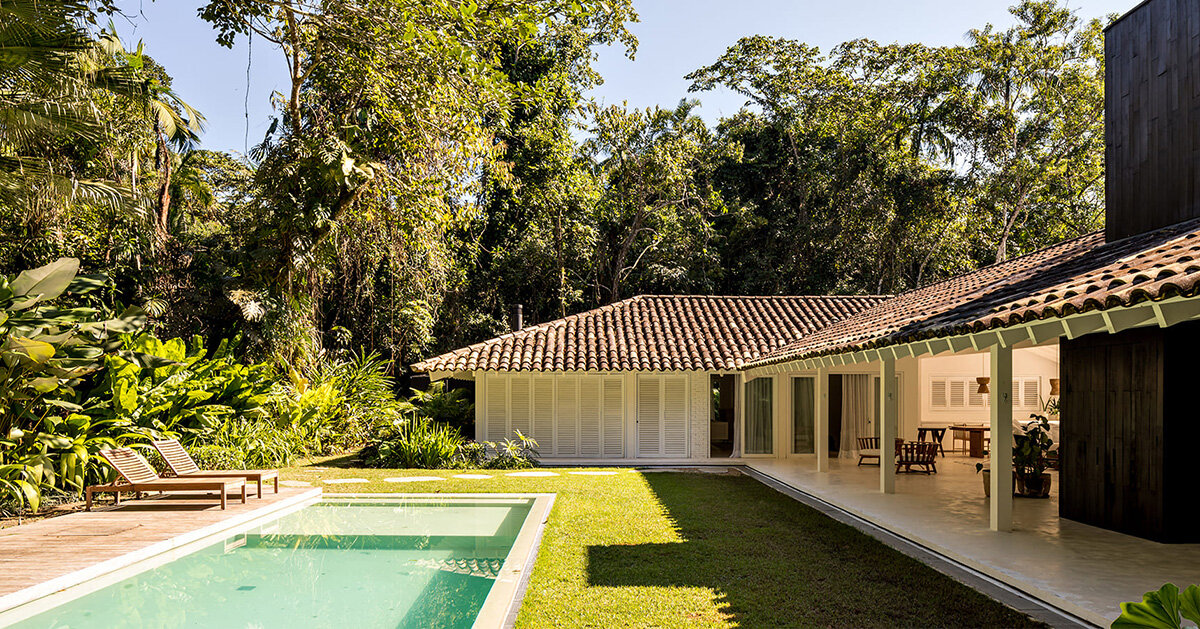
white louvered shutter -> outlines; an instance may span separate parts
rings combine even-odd
[[[555,417],[554,396],[554,378],[538,376],[532,379],[532,412],[533,416],[531,437],[538,442],[538,451],[549,454],[554,453],[554,421]]]
[[[687,413],[687,377],[663,377],[662,409],[662,455],[669,457],[687,457],[688,430]]]
[[[1024,405],[1021,396],[1021,379],[1017,378],[1012,378],[1012,395],[1011,400],[1013,408],[1022,408]]]
[[[1023,403],[1026,408],[1040,408],[1041,404],[1040,391],[1040,378],[1034,377],[1024,379],[1023,384]]]
[[[968,394],[968,406],[975,408],[981,408],[986,406],[986,401],[985,394],[979,393],[979,386],[977,381],[968,380],[965,381]]]
[[[508,383],[506,377],[497,375],[485,375],[486,383],[485,434],[485,440],[494,442],[503,440],[508,431],[507,422],[508,396]]]
[[[600,389],[601,377],[585,377],[580,380],[579,425],[580,456],[597,457],[601,455],[601,396]]]
[[[602,411],[603,457],[622,457],[624,453],[624,437],[623,433],[624,415],[624,402],[623,379],[619,377],[605,377],[603,381]]]
[[[556,428],[554,442],[556,456],[578,456],[577,441],[578,397],[579,378],[574,376],[567,376],[557,379],[557,399]]]
[[[527,376],[516,376],[511,378],[510,393],[510,406],[509,429],[504,438],[515,439],[515,432],[519,430],[523,435],[530,436],[531,430],[531,378]]]
[[[661,384],[659,378],[648,376],[642,376],[638,378],[637,407],[637,430],[638,456],[647,457],[659,456],[660,452],[661,418]]]
[[[967,383],[962,380],[951,380],[949,383],[949,408],[965,408],[966,396]]]
[[[947,380],[942,378],[935,378],[931,380],[930,396],[932,408],[947,408],[948,402]]]

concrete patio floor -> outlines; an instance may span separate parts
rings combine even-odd
[[[879,467],[855,465],[854,461],[831,459],[828,473],[817,473],[814,458],[747,461],[749,467],[1038,598],[1098,625],[1106,626],[1120,614],[1119,602],[1141,599],[1142,594],[1170,581],[1182,587],[1200,581],[1200,544],[1162,544],[1058,518],[1058,481],[1056,472],[1050,499],[1014,498],[1012,532],[990,532],[988,499],[984,497],[982,480],[973,467],[979,460],[951,453],[938,461],[938,475],[897,474],[896,493],[888,496],[879,492]]]

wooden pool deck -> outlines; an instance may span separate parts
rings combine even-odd
[[[99,507],[90,512],[78,512],[0,530],[0,612],[91,578],[114,571],[138,560],[177,548],[227,528],[231,528],[293,505],[306,502],[320,496],[321,489],[281,487],[278,494],[266,490],[262,498],[250,497],[244,505],[237,499],[230,500],[227,510],[222,510],[214,496],[180,493],[149,497],[139,500],[123,500],[119,506]]]

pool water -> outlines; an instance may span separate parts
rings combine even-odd
[[[323,500],[249,531],[232,536],[192,553],[85,595],[14,625],[21,628],[214,627],[224,628],[325,627],[452,628],[471,627],[532,505],[532,500],[517,498],[488,500]]]

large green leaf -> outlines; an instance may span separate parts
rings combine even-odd
[[[1162,586],[1159,590],[1145,593],[1142,602],[1125,602],[1120,605],[1122,613],[1111,625],[1112,629],[1177,629],[1181,628],[1179,590],[1174,584],[1169,583]]]
[[[55,348],[50,344],[14,335],[10,335],[0,347],[0,354],[6,357],[6,363],[9,356],[18,357],[36,365],[44,365],[55,355]]]
[[[62,258],[39,268],[23,271],[8,285],[13,294],[13,302],[9,309],[18,310],[28,308],[39,302],[57,298],[65,291],[79,271],[79,260],[75,258]]]
[[[1193,584],[1187,587],[1180,595],[1180,604],[1181,612],[1184,618],[1200,626],[1200,585]]]

